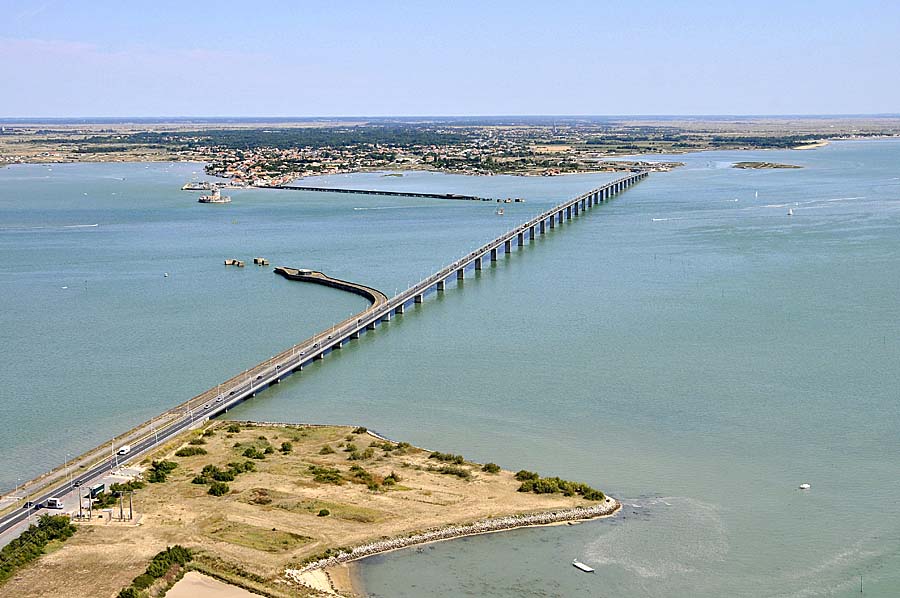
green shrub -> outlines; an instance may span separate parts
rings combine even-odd
[[[317,516],[321,517],[325,517],[330,515],[330,511],[327,509],[320,509]]]
[[[496,464],[491,462],[486,464],[482,466],[482,471],[493,474],[499,473],[501,468]]]
[[[532,480],[539,479],[539,474],[526,470],[519,470],[515,475],[515,479],[519,481]]]
[[[467,469],[460,467],[456,465],[444,465],[439,468],[435,470],[439,473],[447,475],[453,475],[462,479],[468,480],[471,476],[471,472]]]
[[[448,454],[437,452],[433,452],[429,455],[429,459],[435,459],[442,462],[449,462],[461,465],[465,463],[465,459],[462,455]]]
[[[207,493],[213,496],[222,496],[229,493],[230,491],[229,485],[223,482],[215,481],[210,485],[210,487]]]
[[[267,455],[269,454],[273,454],[275,452],[274,451],[273,447],[269,446],[268,446],[264,449],[263,453]]]
[[[313,465],[309,465],[309,470],[313,475],[314,481],[321,483],[328,483],[338,485],[343,484],[344,480],[339,470],[332,468]]]
[[[139,590],[134,587],[129,586],[129,587],[123,589],[117,594],[117,598],[141,598],[141,594]]]
[[[249,447],[243,452],[243,456],[249,458],[261,460],[261,459],[265,459],[265,454],[254,447]]]
[[[149,588],[155,581],[154,577],[146,573],[142,573],[142,574],[136,577],[132,582],[132,587],[133,587],[139,590],[143,590]]]
[[[194,438],[189,441],[190,446],[191,445],[205,445],[206,441],[201,437],[197,437],[199,438]]]
[[[177,463],[169,461],[157,461],[153,460],[150,469],[146,475],[146,480],[151,483],[161,483],[166,481],[168,474],[178,467]]]
[[[240,426],[236,423],[231,423],[225,430],[229,433],[237,433],[241,431],[241,430]]]
[[[175,456],[180,457],[187,457],[199,455],[204,455],[208,453],[204,448],[196,446],[187,446],[189,447],[184,447],[175,452]]]
[[[326,444],[320,449],[319,454],[322,455],[332,454],[335,453],[334,449],[329,445]]]
[[[286,441],[281,443],[280,451],[284,454],[287,454],[292,452],[293,450],[293,446],[291,442]]]
[[[358,446],[351,442],[348,442],[345,446],[344,451],[347,452],[354,452],[358,451]]]
[[[364,434],[368,432],[367,428],[365,427],[358,427],[353,430],[354,435],[355,434]]]
[[[11,577],[20,568],[42,555],[47,543],[53,540],[65,541],[75,533],[76,528],[65,515],[45,515],[39,516],[37,524],[32,524],[23,532],[0,550],[0,583]]]

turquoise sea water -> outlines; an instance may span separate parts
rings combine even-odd
[[[627,504],[620,517],[573,527],[522,530],[443,543],[368,559],[360,569],[367,591],[376,596],[858,596],[860,574],[868,596],[900,594],[900,333],[900,142],[853,142],[805,152],[712,152],[677,157],[688,165],[671,173],[655,174],[612,202],[566,225],[426,303],[232,412],[234,418],[362,424],[398,439],[488,462],[581,480],[603,488]],[[222,258],[264,256],[279,264],[313,267],[393,292],[559,199],[567,198],[612,177],[600,175],[538,179],[504,177],[472,178],[422,173],[387,179],[376,174],[330,177],[324,183],[526,197],[497,218],[494,204],[251,190],[235,192],[229,206],[202,206],[177,188],[198,165],[21,166],[0,170],[0,284],[4,385],[1,391],[0,487],[32,474],[203,389],[362,306],[359,299],[281,280],[263,268],[224,269]],[[737,160],[785,161],[805,166],[802,170],[744,171],[726,167]],[[598,569],[594,576],[580,575],[569,564],[575,556]]]

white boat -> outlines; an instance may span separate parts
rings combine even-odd
[[[227,203],[231,202],[231,198],[228,196],[222,196],[217,188],[211,194],[207,195],[201,195],[197,202],[204,203]]]
[[[592,573],[596,570],[595,569],[581,562],[577,559],[574,559],[572,565],[583,572]]]
[[[802,483],[801,485],[800,483],[799,489],[803,490],[807,490],[811,488],[811,485],[808,483]]]
[[[788,216],[793,216],[794,214],[792,208],[789,208],[788,212],[787,213]]]
[[[495,213],[497,214],[495,215],[504,215],[504,209],[502,208],[498,208]]]

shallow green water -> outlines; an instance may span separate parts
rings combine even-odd
[[[486,461],[577,479],[602,487],[628,505],[615,520],[471,538],[369,559],[361,569],[368,591],[377,596],[829,596],[858,595],[860,573],[868,596],[900,593],[900,408],[900,306],[900,142],[838,143],[812,152],[728,152],[678,157],[689,166],[651,178],[609,203],[448,290],[231,413],[237,418],[362,424],[398,439]],[[0,485],[63,459],[62,452],[93,444],[361,307],[354,297],[281,281],[266,270],[223,270],[221,258],[265,255],[275,263],[314,267],[392,292],[557,200],[594,186],[609,176],[473,179],[418,173],[398,179],[366,175],[331,177],[325,182],[526,197],[498,219],[492,204],[254,191],[235,192],[229,206],[198,206],[177,187],[196,165],[78,165],[0,169],[0,294],[4,299],[2,330],[7,384],[0,395],[0,416],[10,424],[0,441],[4,456]],[[803,164],[803,170],[745,171],[726,168],[730,161],[758,159]],[[27,230],[48,224],[101,224],[91,229]],[[594,576],[580,575],[569,564],[575,556],[598,569]]]

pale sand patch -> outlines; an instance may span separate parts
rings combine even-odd
[[[819,141],[794,147],[793,149],[798,150],[808,150],[815,149],[826,146],[830,143],[827,141]]]
[[[197,572],[192,571],[185,574],[183,578],[174,585],[165,595],[169,598],[257,598],[258,594],[252,593],[245,589],[230,585]]]

